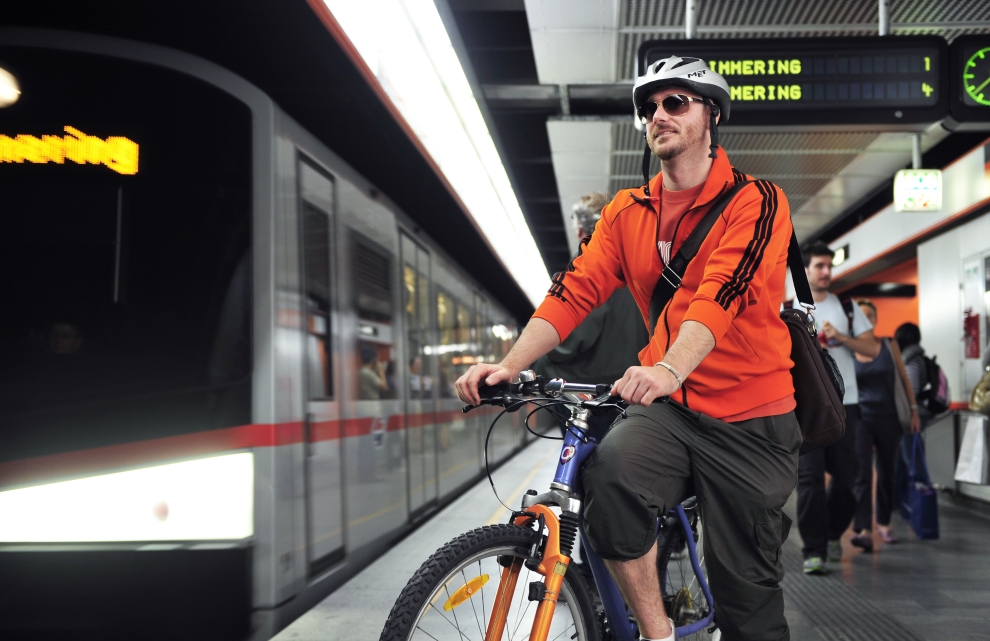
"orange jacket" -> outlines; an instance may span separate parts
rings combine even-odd
[[[736,415],[793,395],[789,333],[779,316],[785,285],[787,251],[792,230],[788,205],[782,190],[768,181],[759,181],[744,188],[725,209],[687,269],[681,285],[659,319],[652,341],[639,353],[640,363],[649,367],[660,361],[676,338],[683,320],[701,321],[713,334],[717,346],[686,379],[683,391],[673,397],[691,408],[717,418]],[[628,285],[646,322],[649,317],[650,299],[662,268],[657,243],[660,202],[647,200],[642,187],[620,191],[604,210],[591,239],[564,272],[555,273],[551,290],[533,315],[552,323],[563,341],[591,310],[603,304],[616,288]],[[685,216],[699,220],[718,196],[736,182],[751,179],[732,167],[721,147],[702,192]],[[673,244],[675,253],[694,227],[686,218]],[[650,193],[660,194],[662,173],[650,182]]]

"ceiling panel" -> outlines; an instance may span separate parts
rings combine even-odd
[[[865,0],[737,0],[731,1],[699,0],[697,38],[808,37],[828,37],[876,35],[878,20],[877,2]],[[962,33],[990,33],[990,2],[983,0],[896,0],[890,4],[893,33],[903,35],[935,34],[944,36],[949,42]],[[615,77],[620,81],[632,81],[636,75],[636,53],[641,42],[653,39],[684,40],[684,0],[621,0],[620,18]]]
[[[636,53],[643,40],[668,38],[682,55],[691,44],[684,40],[685,0],[447,0],[455,13],[501,140],[504,156],[526,214],[551,272],[568,255],[562,241],[573,244],[570,217],[572,201],[582,193],[606,188],[610,194],[642,184],[643,134],[636,130],[617,96],[626,95],[634,78]],[[866,131],[733,131],[731,119],[722,128],[720,141],[738,170],[777,182],[786,191],[800,239],[809,238],[874,196],[897,169],[911,162],[909,135]],[[833,37],[877,34],[877,0],[698,0],[697,38]],[[961,33],[990,32],[990,0],[892,0],[890,9],[894,34],[937,34],[950,41]],[[593,149],[581,149],[580,135],[557,135],[551,149],[547,121],[583,123],[594,134]],[[935,129],[923,136],[923,151],[938,143],[946,133]],[[660,170],[658,159],[651,159],[650,175]],[[601,87],[601,100],[588,99],[596,87]]]

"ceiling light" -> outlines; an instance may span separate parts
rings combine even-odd
[[[432,0],[371,0],[360,2],[349,0],[323,0],[383,88],[438,166],[495,252],[532,303],[537,306],[543,299],[550,284],[550,278],[467,79]]]

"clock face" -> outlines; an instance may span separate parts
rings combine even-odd
[[[990,106],[990,47],[984,47],[974,51],[965,61],[963,72],[964,103],[973,106]]]

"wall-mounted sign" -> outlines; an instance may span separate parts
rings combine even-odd
[[[895,174],[894,185],[894,207],[896,212],[929,212],[940,211],[942,204],[942,171],[935,169],[908,169],[899,171]]]
[[[838,266],[849,260],[849,254],[850,244],[848,243],[836,249],[835,248],[832,262],[832,266]]]
[[[885,37],[703,40],[653,40],[642,43],[638,55],[639,75],[652,62],[673,55],[703,58],[711,69],[723,75],[729,84],[732,104],[728,125],[810,125],[856,123],[926,123],[941,120],[947,111],[947,72],[948,48],[944,39],[936,36],[889,36]]]
[[[10,136],[0,134],[0,163],[49,163],[64,164],[66,160],[81,164],[101,164],[120,174],[131,175],[138,173],[139,144],[125,137],[113,136],[103,139],[88,135],[73,127],[64,126],[65,136],[49,135],[38,136],[22,134]]]
[[[990,34],[970,34],[957,37],[950,48],[950,65],[951,71],[950,94],[950,116],[946,120],[946,126],[954,131],[977,130],[990,130]]]

